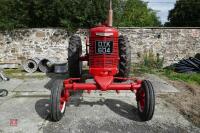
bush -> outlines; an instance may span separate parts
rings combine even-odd
[[[164,57],[160,58],[160,56],[157,52],[156,57],[155,54],[153,52],[149,51],[150,52],[145,53],[143,61],[143,66],[150,68],[152,68],[161,69],[163,66],[164,61]]]

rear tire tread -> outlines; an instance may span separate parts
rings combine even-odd
[[[127,37],[125,36],[120,35],[119,38],[118,42],[119,52],[120,61],[119,62],[119,73],[115,76],[122,77],[129,77],[130,70],[131,60],[131,50],[129,42]]]
[[[79,77],[81,76],[82,62],[80,62],[79,57],[81,56],[82,52],[81,38],[77,35],[73,35],[70,39],[69,43],[68,52],[68,69],[70,77],[76,78],[74,77]]]

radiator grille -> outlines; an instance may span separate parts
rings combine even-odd
[[[89,59],[89,63],[90,67],[96,68],[107,67],[117,67],[118,65],[119,56],[118,53],[118,39],[116,38],[103,37],[99,38],[101,37],[98,37],[90,39],[90,44],[89,55],[90,53]],[[95,42],[96,40],[107,41],[113,41],[113,50],[111,54],[95,54]]]

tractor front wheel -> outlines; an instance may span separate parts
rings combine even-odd
[[[147,121],[152,119],[154,113],[155,105],[155,96],[153,87],[150,81],[146,80],[144,80],[141,87],[136,94],[136,98],[137,102],[138,110],[139,115],[142,121]]]
[[[69,94],[67,90],[67,93],[63,86],[63,81],[61,80],[57,80],[54,84],[52,88],[51,89],[51,120],[54,121],[59,121],[63,116],[65,112],[66,106],[67,100],[68,102]]]

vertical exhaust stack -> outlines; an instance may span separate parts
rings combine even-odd
[[[112,0],[109,0],[109,8],[108,21],[108,26],[111,27],[113,26],[113,13],[112,4]]]

